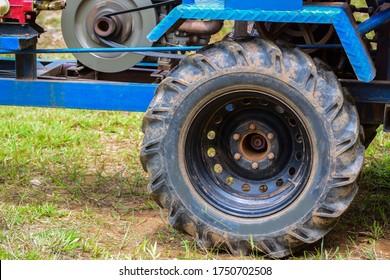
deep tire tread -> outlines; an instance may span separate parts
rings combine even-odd
[[[270,41],[255,39],[243,42],[223,41],[206,48],[200,53],[183,60],[167,79],[161,83],[146,115],[143,126],[145,137],[141,154],[141,160],[151,179],[149,188],[159,204],[169,209],[169,220],[173,227],[187,232],[196,237],[201,245],[208,248],[220,245],[235,254],[252,252],[254,243],[257,249],[273,257],[284,257],[304,243],[313,243],[326,234],[338,218],[347,208],[357,192],[356,180],[362,168],[364,147],[360,143],[358,114],[355,108],[344,95],[336,76],[320,61],[312,58],[295,48],[280,47]],[[289,228],[265,239],[261,236],[242,236],[238,234],[228,234],[217,231],[210,225],[205,225],[188,211],[176,196],[174,188],[164,176],[165,166],[161,146],[163,139],[168,133],[169,118],[185,97],[186,89],[195,87],[215,72],[253,71],[254,66],[258,72],[277,76],[299,88],[309,101],[324,118],[325,124],[334,143],[331,161],[335,167],[328,188],[319,199],[314,211]],[[247,242],[251,238],[253,243]]]

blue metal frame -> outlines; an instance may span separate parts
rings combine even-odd
[[[256,21],[322,24],[333,24],[348,57],[359,80],[365,82],[369,82],[373,80],[376,74],[375,68],[370,55],[366,48],[358,31],[353,17],[349,12],[344,5],[324,5],[322,6],[308,5],[299,10],[282,10],[278,11],[272,10],[259,10],[261,9],[246,10],[225,8],[224,2],[219,0],[212,1],[195,1],[194,4],[183,4],[178,6],[169,13],[148,36],[149,40],[156,41],[160,38],[176,23],[181,19],[197,19],[222,20]]]
[[[390,21],[390,9],[388,9],[375,15],[369,19],[358,25],[358,32],[363,35],[377,28],[378,27],[387,23]]]
[[[360,103],[385,104],[390,103],[390,83],[386,81],[374,81],[368,84],[366,83],[359,82],[355,80],[340,80],[341,84],[348,89],[353,97],[355,102]]]
[[[273,0],[269,1],[249,0],[225,0],[224,3],[225,8],[240,9],[253,9],[276,10],[297,10],[302,8],[302,0]],[[183,0],[183,4],[198,4],[205,1],[207,5],[210,1],[206,0]],[[218,1],[222,2],[221,0]]]
[[[282,0],[261,1],[257,0],[225,0],[225,8],[240,9],[253,9],[276,10],[297,10],[302,8],[302,0],[288,0],[290,1]]]
[[[158,85],[154,84],[124,83],[93,81],[76,81],[26,80],[6,79],[2,78],[0,81],[1,88],[0,101],[0,105],[63,108],[99,110],[109,110],[139,112],[145,112],[154,96],[154,92]],[[349,89],[355,101],[361,103],[387,104],[390,103],[390,84],[383,82],[373,82],[373,84],[363,83],[351,80],[341,80],[342,84]]]
[[[37,36],[28,35],[23,37],[15,36],[0,36],[0,51],[1,49],[10,50],[22,50],[32,46],[36,44],[37,42]]]
[[[63,108],[80,109],[103,110],[132,111],[133,112],[145,112],[154,96],[154,92],[157,86],[156,84],[143,84],[125,83],[103,82],[93,81],[89,82],[81,81],[74,82],[70,81],[23,80],[9,79],[0,79],[1,88],[0,101],[0,105]]]

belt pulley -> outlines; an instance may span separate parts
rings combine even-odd
[[[102,38],[106,41],[128,47],[135,47],[139,46],[146,47],[153,45],[146,37],[157,24],[157,17],[155,9],[149,8],[131,12],[123,12],[142,7],[152,6],[152,0],[115,0],[111,1],[89,0],[73,0],[68,2],[67,9],[64,10],[62,17],[62,30],[65,41],[69,48],[92,48],[107,47],[107,43],[103,43]],[[97,71],[110,73],[123,71],[135,65],[143,59],[146,54],[122,53],[89,53],[87,54],[73,54],[79,61],[88,67]],[[112,15],[119,12],[121,14]]]

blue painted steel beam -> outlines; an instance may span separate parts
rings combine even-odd
[[[1,94],[0,95],[0,105],[42,107],[81,109],[102,110],[128,111],[135,112],[145,112],[154,95],[157,84],[145,84],[123,83],[104,82],[94,81],[89,82],[57,81],[36,80],[32,81],[9,79],[0,79]]]
[[[42,107],[79,109],[145,112],[154,96],[154,92],[158,85],[152,84],[118,83],[94,81],[89,82],[81,81],[63,81],[29,80],[0,79],[1,94],[0,95],[0,105],[15,106]],[[361,103],[373,103],[390,104],[390,82],[375,81],[369,84],[359,82],[355,80],[341,80],[342,85],[350,91],[355,101]]]
[[[363,35],[366,34],[387,23],[390,21],[390,9],[388,9],[384,11],[377,14],[358,25],[358,32]]]
[[[214,0],[214,2],[218,1],[222,4],[227,8],[240,9],[258,9],[279,10],[296,10],[302,8],[303,0],[273,0],[269,1],[249,0]],[[182,3],[187,4],[199,4],[212,2],[208,0],[183,0]]]
[[[30,80],[0,79],[1,94],[0,95],[0,105],[38,107],[66,108],[77,109],[106,110],[140,112],[145,112],[154,96],[154,92],[158,85],[152,84],[118,83],[94,81],[89,82],[81,81],[62,81]],[[369,84],[358,82],[354,80],[341,80],[342,85],[349,89],[355,101],[361,103],[373,103],[390,104],[390,82],[375,81]]]
[[[363,103],[390,104],[390,82],[386,81],[374,81],[370,83],[362,83],[355,80],[340,80],[341,84],[348,89],[352,96],[355,102],[359,103]]]
[[[301,0],[272,0],[268,1],[250,0],[225,0],[225,8],[240,9],[254,9],[277,10],[297,10],[302,8],[302,5],[303,1]]]
[[[198,19],[221,20],[255,21],[272,22],[302,23],[319,24],[333,24],[348,57],[359,80],[365,82],[369,82],[375,78],[376,71],[370,55],[364,44],[360,35],[357,30],[353,17],[343,5],[338,6],[334,5],[321,5],[323,6],[310,5],[304,6],[301,10],[285,11],[280,11],[260,10],[256,9],[250,10],[226,9],[221,1],[216,0],[193,4],[183,4],[178,6],[169,13],[152,31],[148,36],[149,40],[156,41],[160,38],[177,22],[181,19]]]
[[[36,45],[37,43],[37,36],[28,36],[30,35],[24,36],[26,35],[20,36],[1,36],[0,34],[0,49],[11,50],[20,50],[28,48]]]

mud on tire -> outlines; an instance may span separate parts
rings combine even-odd
[[[255,250],[274,257],[284,257],[304,244],[315,242],[324,236],[332,227],[337,219],[349,206],[357,191],[356,180],[362,168],[364,149],[359,138],[359,121],[356,109],[345,95],[335,75],[320,61],[312,59],[297,48],[284,47],[265,40],[256,39],[242,42],[227,41],[219,42],[183,60],[159,86],[144,119],[143,126],[144,137],[141,155],[141,161],[150,178],[149,189],[156,201],[169,210],[169,221],[173,227],[191,234],[204,248],[219,246],[234,254],[249,254]]]

